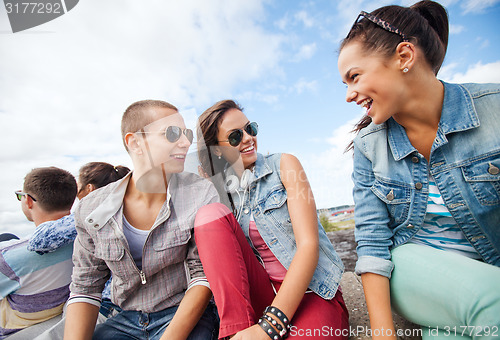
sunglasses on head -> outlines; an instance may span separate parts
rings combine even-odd
[[[170,126],[165,130],[164,134],[166,138],[169,142],[173,143],[177,142],[180,138],[183,133],[191,144],[193,141],[194,135],[192,130],[191,129],[183,128],[176,126]],[[139,133],[144,134],[151,133],[155,133],[157,132],[140,131],[136,133]]]
[[[409,40],[407,36],[397,28],[388,22],[362,10],[354,22],[353,26],[351,27],[351,31],[358,22],[363,17],[387,31],[392,33],[397,34],[401,37],[404,42],[408,42]]]
[[[36,202],[37,200],[31,195],[27,193],[20,191],[15,191],[15,194],[18,200],[21,201],[22,197],[26,195],[30,197],[32,200]]]
[[[258,130],[258,124],[255,122],[249,122],[242,128],[244,129],[237,129],[231,132],[228,137],[228,140],[220,141],[217,142],[228,142],[231,146],[235,147],[239,145],[241,142],[243,138],[244,131],[249,135],[253,137],[257,136]]]

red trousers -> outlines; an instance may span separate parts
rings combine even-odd
[[[272,282],[264,267],[260,263],[249,245],[239,224],[226,206],[218,203],[205,206],[198,212],[195,223],[195,237],[200,257],[216,303],[221,322],[220,327],[219,338],[223,338],[254,325],[263,313],[265,308],[271,304],[275,296],[273,285],[276,290],[281,286],[281,282]],[[292,328],[289,334],[289,339],[347,339],[349,325],[348,320],[348,314],[340,290],[332,300],[325,300],[313,292],[309,292],[305,294],[291,322]]]

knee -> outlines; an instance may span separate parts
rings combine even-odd
[[[228,207],[223,204],[219,203],[211,203],[200,208],[197,213],[195,220],[195,232],[200,230],[205,226],[215,221],[219,221],[223,219],[227,216],[232,214]]]

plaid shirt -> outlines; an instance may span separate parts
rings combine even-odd
[[[93,192],[80,202],[75,213],[76,226],[78,234],[74,246],[72,283],[70,287],[72,297],[77,301],[81,297],[99,297],[111,273],[113,277],[111,288],[111,300],[123,309],[140,311],[148,313],[160,311],[179,304],[187,288],[189,280],[200,278],[205,276],[198,254],[193,234],[194,220],[198,209],[205,205],[219,200],[217,191],[209,181],[189,173],[181,173],[172,175],[169,183],[167,199],[160,211],[144,245],[142,263],[142,269],[138,268],[131,256],[127,241],[123,233],[123,200],[131,175]]]

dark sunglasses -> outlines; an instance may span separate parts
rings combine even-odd
[[[367,19],[371,22],[377,25],[387,31],[398,35],[401,36],[404,42],[408,42],[409,40],[407,36],[397,28],[388,22],[373,15],[364,11],[361,11],[350,30],[351,31],[358,22],[359,21],[361,17],[365,17]]]
[[[258,124],[255,122],[250,122],[245,125],[243,129],[239,129],[235,130],[229,134],[228,139],[229,140],[221,141],[217,141],[220,142],[228,142],[231,146],[235,147],[239,145],[241,142],[243,138],[243,131],[245,131],[248,135],[253,136],[251,137],[257,136],[258,130]]]
[[[22,197],[26,195],[30,197],[32,200],[36,202],[37,200],[31,195],[27,193],[20,191],[15,191],[15,194],[18,200],[21,201]]]
[[[187,128],[183,129],[180,127],[174,126],[170,126],[165,130],[165,134],[164,132],[166,138],[169,142],[174,143],[178,141],[183,133],[186,137],[190,143],[192,143],[194,138],[194,135],[192,130]],[[157,133],[155,132],[140,131],[136,133],[140,133],[143,134],[152,133]]]

